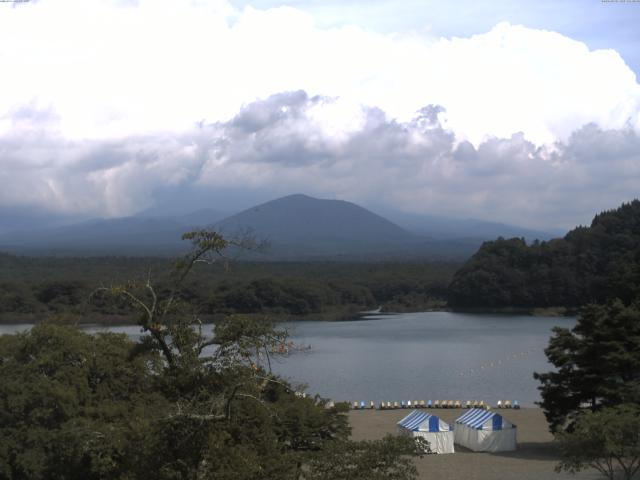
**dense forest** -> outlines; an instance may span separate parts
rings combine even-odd
[[[239,313],[266,315],[274,319],[333,319],[354,318],[359,311],[380,307],[390,311],[421,310],[442,307],[446,301],[447,286],[459,264],[430,262],[403,263],[399,262],[348,263],[342,262],[255,262],[237,261],[229,263],[223,261],[212,265],[197,265],[181,290],[182,299],[190,304],[205,321],[215,316]],[[126,302],[92,293],[98,288],[130,281],[145,282],[149,274],[162,290],[169,280],[166,275],[174,262],[161,258],[104,257],[73,258],[69,257],[25,257],[0,254],[0,322],[38,321],[48,317],[64,315],[74,317],[80,322],[131,322],[133,311]]]
[[[545,242],[535,242],[529,245],[522,239],[500,239],[484,243],[477,253],[456,273],[449,289],[449,305],[460,308],[541,307],[577,307],[591,303],[602,303],[614,298],[619,298],[628,304],[640,293],[640,201],[635,200],[616,209],[596,215],[589,227],[581,226],[569,232],[565,237]]]
[[[309,318],[331,320],[353,318],[361,311],[381,307],[385,311],[397,312],[447,308],[478,309],[565,307],[574,310],[589,303],[602,303],[617,297],[628,305],[640,291],[640,201],[635,200],[616,209],[596,215],[590,226],[577,227],[562,238],[528,244],[524,239],[514,238],[487,242],[463,265],[452,262],[328,262],[285,262],[221,261],[213,265],[197,265],[180,292],[183,297],[206,322],[214,317],[238,313],[264,315],[276,320]],[[142,257],[26,257],[0,253],[0,322],[37,321],[54,316],[70,316],[81,322],[131,322],[133,311],[127,303],[94,293],[98,288],[129,281],[144,282],[151,277],[161,290],[169,280],[164,272],[170,271],[173,262],[165,258]]]
[[[130,282],[101,289],[107,297],[117,297],[139,312],[136,321],[145,333],[136,343],[123,334],[105,333],[90,335],[59,320],[41,322],[28,331],[0,337],[0,479],[23,480],[197,480],[204,479],[237,480],[269,479],[314,480],[362,480],[367,479],[414,480],[418,473],[410,458],[429,452],[429,445],[406,437],[388,437],[372,441],[351,441],[345,404],[336,404],[298,391],[271,371],[271,361],[285,345],[292,345],[285,332],[268,323],[237,314],[206,328],[189,312],[189,303],[181,301],[183,285],[199,261],[216,258],[228,242],[215,232],[201,231],[191,236],[195,248],[165,276],[165,286],[160,288],[148,278],[144,283]]]

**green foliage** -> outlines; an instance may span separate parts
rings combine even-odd
[[[543,307],[556,306],[577,307],[593,302],[602,303],[614,298],[618,298],[629,304],[640,292],[640,201],[635,200],[614,210],[596,215],[590,227],[578,227],[567,234],[564,238],[527,245],[523,239],[499,239],[483,244],[477,253],[456,273],[450,286],[450,304],[457,307]]]
[[[0,450],[0,479],[172,479],[225,478],[232,479],[331,478],[321,473],[349,469],[354,475],[333,478],[362,478],[366,471],[379,472],[373,478],[413,479],[415,471],[406,456],[418,452],[406,442],[350,442],[344,406],[328,408],[324,399],[297,396],[289,385],[255,364],[258,357],[249,353],[273,335],[273,330],[245,319],[237,319],[217,328],[217,342],[222,348],[209,357],[180,357],[173,367],[162,361],[157,349],[131,342],[124,335],[106,334],[91,336],[69,326],[41,324],[24,333],[0,337]]]
[[[0,311],[22,313],[30,313],[38,310],[37,302],[32,292],[23,284],[8,282],[2,282],[0,285]]]
[[[349,441],[334,442],[310,462],[309,471],[304,477],[309,480],[405,480],[413,478],[417,475],[417,469],[411,460],[410,456],[422,456],[426,449],[423,441],[417,441],[412,438],[401,436],[396,437],[386,436],[382,440],[357,442]]]
[[[572,330],[556,328],[545,352],[550,362],[556,367],[555,371],[533,375],[541,382],[542,406],[552,429],[556,431],[571,425],[582,408],[587,407],[594,411],[601,408],[631,402],[640,402],[640,304],[635,303],[628,307],[618,300],[608,305],[589,305],[583,309],[576,325]]]
[[[216,324],[210,334],[196,316],[184,314],[190,309],[183,291],[184,280],[200,260],[216,260],[225,247],[221,238],[203,231],[186,236],[194,241],[194,251],[178,264],[165,287],[156,289],[149,274],[145,282],[127,282],[101,289],[107,297],[117,297],[139,312],[138,322],[145,333],[136,344],[123,335],[105,334],[90,336],[68,325],[48,323],[37,325],[27,332],[0,338],[0,479],[13,480],[119,479],[123,480],[278,479],[363,478],[368,471],[371,478],[413,479],[416,472],[408,457],[422,452],[413,441],[386,439],[380,442],[351,442],[344,404],[330,407],[324,399],[298,395],[287,382],[272,374],[269,360],[286,341],[286,332],[274,329],[268,322],[233,316]]]
[[[131,323],[137,321],[136,312],[123,297],[93,293],[99,288],[117,285],[136,285],[144,288],[150,272],[158,293],[168,294],[181,275],[184,279],[179,294],[174,300],[188,304],[205,322],[217,315],[245,314],[266,315],[280,319],[331,319],[354,318],[359,311],[381,306],[388,311],[416,311],[444,305],[447,294],[447,287],[458,264],[438,263],[342,263],[338,262],[284,263],[229,262],[223,258],[215,260],[209,255],[202,256],[185,271],[183,267],[190,265],[185,257],[174,269],[173,262],[164,259],[115,257],[87,258],[23,257],[0,254],[0,321],[12,322],[33,321],[48,315],[65,314],[75,317],[76,322],[97,323]]]
[[[631,480],[640,469],[640,407],[636,404],[628,404],[604,409],[597,412],[586,412],[580,415],[576,422],[574,429],[570,432],[562,432],[557,435],[557,439],[562,459],[556,470],[576,473],[587,468],[594,468],[611,480],[618,478],[620,473],[625,480]]]
[[[83,295],[82,286],[78,281],[58,281],[56,282],[45,282],[37,287],[35,295],[39,302],[51,305],[77,305],[87,298]]]
[[[139,432],[152,422],[166,402],[152,391],[153,376],[158,373],[159,359],[154,353],[134,354],[134,346],[124,335],[108,334],[89,336],[69,326],[42,324],[25,333],[0,337],[0,465],[0,478],[19,479],[76,479],[120,478],[122,472],[131,468],[137,457],[135,445]]]
[[[296,280],[260,278],[246,283],[228,284],[214,292],[210,297],[205,311],[211,312],[281,314],[286,314],[300,316],[323,312],[328,306],[343,305],[357,305],[363,307],[370,307],[376,304],[375,300],[369,290],[364,287],[355,285],[342,285],[334,282],[328,283],[313,281],[300,282]]]

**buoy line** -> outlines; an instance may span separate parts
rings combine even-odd
[[[544,350],[540,347],[530,347],[529,349],[518,352],[512,352],[497,360],[490,361],[478,366],[459,372],[457,376],[472,376],[482,371],[502,367],[517,359],[525,357],[537,351]]]

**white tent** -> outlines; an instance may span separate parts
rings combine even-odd
[[[516,436],[516,426],[508,422],[500,415],[494,412],[482,409],[471,409],[456,420],[454,428],[455,443],[461,445],[474,451],[483,451],[494,452],[515,450],[517,445]]]
[[[414,438],[421,437],[429,442],[431,451],[435,453],[454,453],[454,435],[452,430],[449,425],[438,417],[422,411],[415,410],[398,422],[398,429],[401,434],[410,436]]]

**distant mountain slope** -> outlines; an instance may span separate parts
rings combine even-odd
[[[467,259],[480,245],[487,235],[486,229],[473,228],[466,223],[462,229],[453,219],[449,222],[459,227],[453,228],[443,219],[424,235],[409,231],[383,217],[348,201],[316,199],[302,194],[296,194],[269,201],[223,219],[221,212],[206,208],[186,215],[168,211],[164,217],[161,211],[148,210],[136,216],[112,219],[96,219],[68,225],[51,227],[44,224],[39,228],[0,234],[0,250],[16,253],[78,255],[176,255],[185,251],[190,245],[180,240],[182,233],[195,228],[214,227],[229,237],[250,230],[256,237],[270,241],[271,247],[263,254],[244,254],[247,258],[268,260],[365,260],[430,258],[435,259]]]
[[[115,219],[97,219],[76,224],[27,232],[17,232],[0,236],[0,248],[7,251],[23,253],[32,252],[43,254],[126,254],[131,255],[176,254],[189,246],[179,238],[189,228],[212,226],[230,236],[250,229],[259,238],[269,240],[272,245],[267,255],[258,257],[268,259],[309,258],[329,258],[367,255],[371,253],[399,255],[411,255],[422,248],[421,239],[383,218],[361,207],[345,201],[316,199],[303,195],[291,195],[262,204],[217,222],[215,210],[203,210],[179,217],[161,218],[130,217]]]
[[[415,236],[388,220],[362,207],[346,201],[317,199],[301,194],[296,194],[280,198],[251,208],[227,218],[215,225],[223,231],[232,231],[248,227],[276,242],[293,243],[315,243],[339,241],[356,242],[363,244],[378,244],[383,242],[414,241]]]
[[[211,226],[223,219],[229,216],[229,214],[221,211],[208,208],[204,208],[196,211],[184,213],[169,212],[165,213],[157,209],[148,209],[135,215],[134,218],[161,220],[169,220],[187,226]]]
[[[518,239],[500,239],[485,243],[455,275],[449,288],[451,305],[459,307],[538,307],[557,306],[576,307],[591,302],[603,302],[617,297],[628,303],[640,295],[640,201],[635,200],[614,210],[604,212],[595,216],[590,226],[575,228],[563,238],[528,245]]]
[[[16,232],[0,236],[0,249],[7,251],[21,253],[52,254],[78,254],[83,255],[106,254],[153,255],[172,254],[186,247],[180,238],[185,229],[184,224],[171,220],[167,220],[126,217],[114,219],[97,219],[66,226],[22,232]]]
[[[58,213],[35,208],[35,207],[0,207],[0,235],[18,231],[23,231],[47,228],[51,228],[67,224],[76,223],[85,219],[76,215]]]
[[[208,226],[212,226],[229,215],[218,210],[208,209],[202,209],[200,210],[183,215],[174,215],[169,218],[186,226],[199,226],[203,227]]]
[[[424,241],[419,237],[405,230],[386,219],[362,207],[347,201],[319,199],[300,194],[296,194],[280,198],[254,207],[227,218],[214,226],[228,236],[249,230],[258,238],[268,240],[271,245],[265,257],[282,259],[291,258],[299,259],[353,257],[359,257],[376,254],[395,257],[407,255],[425,254]]]
[[[496,222],[487,221],[469,218],[463,219],[431,215],[410,214],[399,212],[389,212],[386,216],[404,228],[414,233],[427,236],[436,239],[452,239],[473,238],[485,240],[491,240],[498,237],[511,238],[524,238],[528,241],[541,240],[548,240],[561,236],[567,232],[537,230]]]
[[[45,223],[0,234],[0,250],[18,253],[65,255],[102,255],[106,254],[125,255],[174,255],[188,249],[188,243],[181,240],[182,234],[191,229],[211,226],[225,216],[221,212],[209,209],[203,209],[188,214],[157,218],[153,217],[138,216],[109,219],[93,219],[65,225],[50,226]]]

